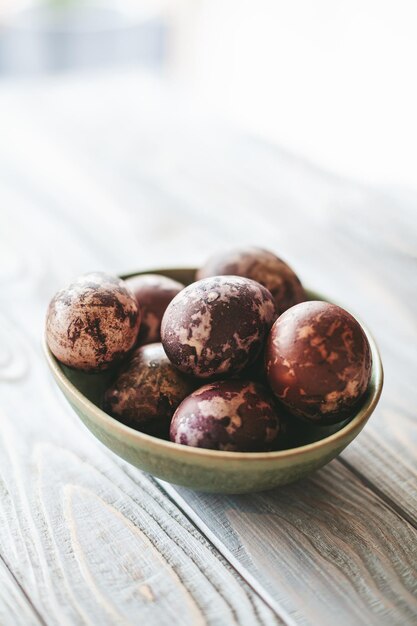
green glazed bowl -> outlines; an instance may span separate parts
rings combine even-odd
[[[302,434],[291,449],[261,453],[242,453],[210,450],[185,446],[156,438],[133,429],[121,423],[104,412],[100,407],[101,397],[109,379],[109,374],[84,374],[65,367],[55,358],[44,340],[44,348],[48,364],[59,387],[70,404],[87,427],[105,446],[136,467],[166,481],[201,491],[223,493],[246,493],[269,489],[301,479],[335,458],[361,431],[377,405],[383,387],[383,370],[378,349],[370,333],[363,327],[371,347],[373,364],[370,384],[363,402],[355,415],[347,421],[327,427],[303,425]],[[163,269],[124,275],[125,279],[138,273],[155,273],[171,277],[185,284],[195,281],[195,269]],[[309,299],[324,300],[323,296],[311,291],[307,291]]]

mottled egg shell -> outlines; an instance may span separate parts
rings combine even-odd
[[[73,368],[91,372],[105,370],[123,358],[135,344],[141,320],[140,311],[133,294],[122,280],[102,272],[94,272],[81,276],[66,288],[55,295],[49,305],[46,322],[46,336],[48,345],[52,353],[64,364]]]
[[[153,343],[137,348],[104,395],[104,409],[119,420],[136,429],[160,437],[168,438],[170,422],[175,410],[183,399],[195,389],[196,384],[175,368],[166,356],[161,343]]]
[[[200,378],[207,378],[234,374],[242,370],[258,356],[264,341],[276,315],[274,301],[268,290],[260,284],[248,279],[234,276],[219,276],[198,281],[183,289],[169,304],[162,320],[161,335],[165,351],[172,363],[182,371]]]
[[[184,288],[183,284],[168,277],[155,274],[144,274],[135,276],[126,280],[126,282],[134,294],[140,306],[142,314],[142,318],[140,330],[138,337],[138,344],[141,345],[160,341],[160,328],[163,315],[170,301]]]
[[[280,316],[273,326],[268,339],[266,353],[266,365],[268,382],[275,394],[292,414],[303,417],[320,424],[335,423],[350,416],[356,404],[366,391],[371,373],[371,354],[368,341],[359,323],[345,310],[335,305],[324,302],[312,301],[296,305]]]
[[[281,421],[272,396],[262,385],[248,381],[224,380],[205,385],[186,398],[177,409],[171,422],[170,435],[171,441],[189,446],[219,450],[244,452],[268,451],[276,448],[281,432]]]
[[[274,254],[266,250],[255,247],[248,247],[235,249],[212,256],[197,273],[197,280],[216,275],[236,275],[253,279],[266,287],[271,293],[274,298],[278,315],[294,305],[307,299],[305,292],[298,277],[286,263]]]

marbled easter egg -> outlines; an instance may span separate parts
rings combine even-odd
[[[296,305],[280,316],[274,324],[269,335],[266,350],[266,368],[269,385],[279,400],[292,414],[300,416],[319,424],[330,424],[348,418],[366,390],[370,379],[372,362],[369,343],[363,330],[355,318],[342,308],[326,302],[311,301]]]
[[[133,294],[123,280],[102,272],[92,272],[79,277],[66,288],[58,292],[52,299],[48,308],[46,322],[46,335],[48,346],[57,359],[67,366],[88,372],[104,371],[121,360],[133,347],[137,337],[141,319],[140,310]]]
[[[265,286],[271,293],[275,301],[278,316],[290,307],[307,299],[304,289],[298,277],[290,266],[272,252],[256,247],[241,247],[243,248],[232,249],[212,256],[197,272],[197,278],[200,279],[216,275],[236,275],[252,279]]]
[[[163,315],[170,301],[184,288],[183,284],[168,277],[155,274],[142,274],[127,279],[126,283],[133,292],[140,307],[142,315],[141,327],[138,337],[138,344],[141,345],[160,341],[160,328]]]
[[[170,422],[175,410],[183,399],[195,389],[196,384],[171,364],[164,351],[161,343],[153,343],[137,348],[104,394],[103,404],[106,411],[124,423],[136,429],[158,437],[168,438]]]
[[[253,280],[235,276],[218,276],[198,281],[183,289],[169,304],[162,320],[161,337],[164,348],[171,362],[182,371],[200,378],[209,378],[235,374],[257,359],[267,334],[276,316],[274,300],[267,289]]]
[[[171,441],[189,446],[228,451],[243,452],[269,451],[276,448],[279,444],[280,435],[284,436],[284,429],[272,395],[262,385],[248,381],[224,380],[205,385],[184,399],[177,409],[171,423],[170,434]]]

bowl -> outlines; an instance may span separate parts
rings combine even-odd
[[[185,446],[156,438],[133,429],[121,423],[103,411],[100,407],[102,394],[111,377],[110,373],[86,374],[65,367],[54,357],[44,339],[44,348],[47,361],[56,382],[70,404],[86,426],[103,444],[122,458],[138,468],[168,482],[205,492],[230,493],[245,493],[266,490],[301,479],[324,465],[337,456],[361,431],[377,405],[383,387],[383,370],[378,348],[368,330],[362,325],[371,347],[373,364],[370,384],[361,405],[352,417],[339,424],[323,427],[312,425],[306,425],[301,436],[290,449],[258,453],[244,453],[210,450]],[[185,284],[195,281],[195,269],[163,269],[132,273],[121,278],[127,278],[140,273],[156,273],[171,277]],[[323,296],[307,289],[308,299],[325,300]]]

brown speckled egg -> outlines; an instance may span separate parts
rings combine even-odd
[[[276,315],[274,301],[268,290],[260,284],[248,279],[234,276],[219,276],[198,281],[183,289],[168,306],[162,321],[161,331],[162,343],[171,362],[182,371],[200,378],[210,378],[227,374],[231,375],[240,371],[257,358],[268,332]]]
[[[308,419],[319,424],[335,423],[349,417],[367,388],[371,373],[371,354],[368,341],[359,323],[345,310],[333,304],[325,302],[312,301],[296,305],[280,316],[273,326],[268,338],[266,354],[267,381],[277,397],[291,413]]]
[[[168,438],[170,422],[175,410],[182,400],[196,388],[195,383],[179,371],[171,364],[164,351],[161,342],[138,347],[105,393],[103,402],[105,410],[124,423],[138,430],[160,437]]]
[[[177,409],[171,422],[170,433],[171,441],[190,446],[220,450],[244,452],[269,451],[276,448],[281,434],[281,421],[272,396],[262,385],[247,381],[225,380],[205,385],[186,398]]]
[[[300,281],[295,273],[285,262],[269,251],[255,247],[248,247],[235,249],[218,254],[209,259],[197,273],[197,280],[216,275],[236,275],[252,279],[263,285],[270,291],[274,298],[278,316],[290,307],[307,299],[306,295]]]
[[[55,295],[49,305],[46,322],[46,336],[48,345],[53,354],[64,364],[73,368],[91,372],[105,370],[122,359],[135,344],[140,324],[140,311],[133,294],[122,280],[102,272],[94,272],[81,276],[66,288]]]
[[[184,285],[168,277],[155,274],[145,274],[135,276],[126,280],[126,282],[134,294],[140,307],[142,315],[141,325],[138,337],[138,345],[142,345],[160,341],[160,328],[163,315],[169,303],[184,287]]]

